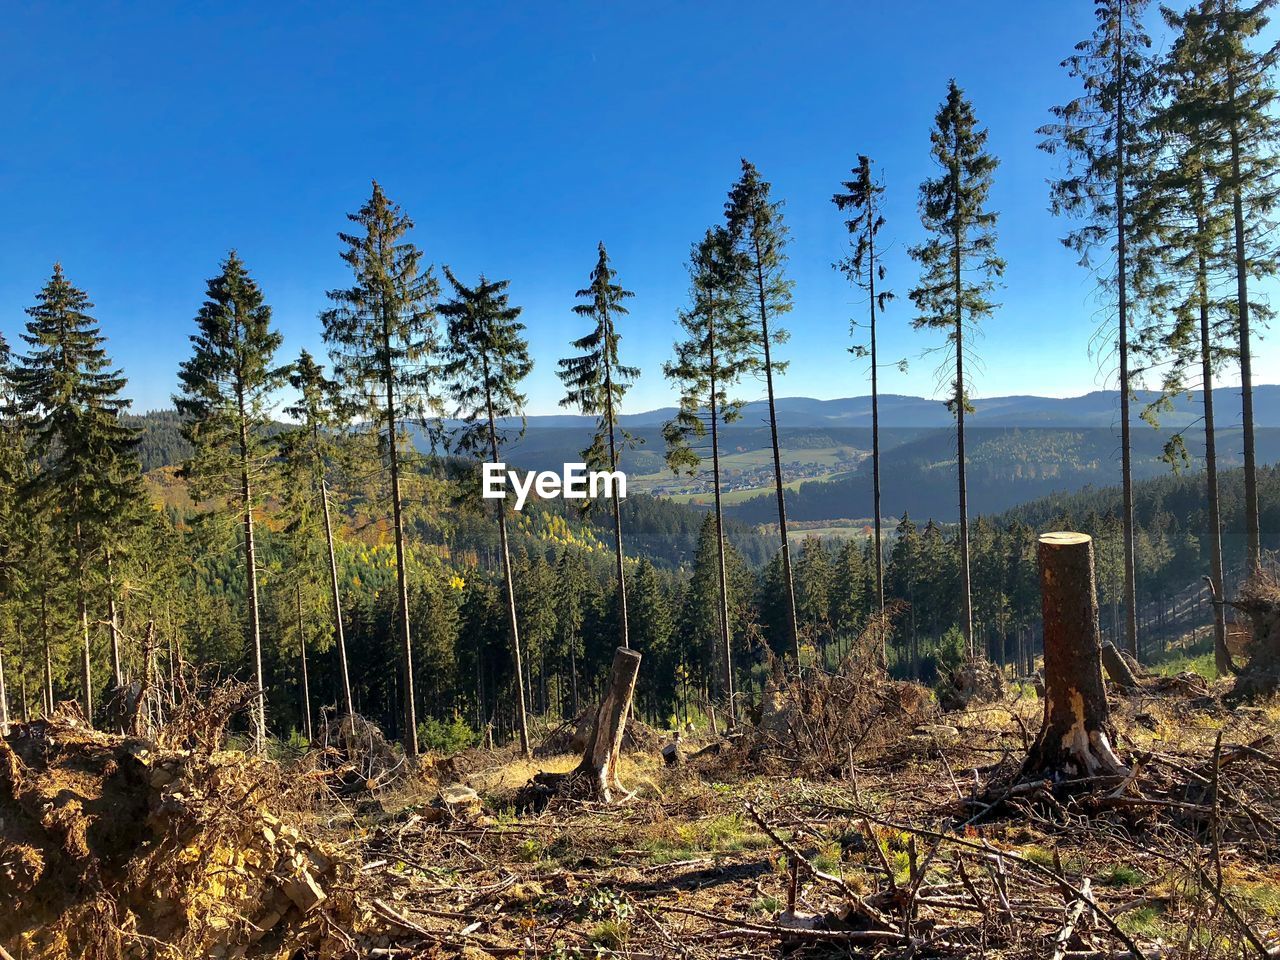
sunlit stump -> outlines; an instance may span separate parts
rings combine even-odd
[[[1127,772],[1114,752],[1103,675],[1092,540],[1087,534],[1055,531],[1039,537],[1039,562],[1044,632],[1044,707],[1042,727],[1022,769],[1024,778],[1070,779]]]

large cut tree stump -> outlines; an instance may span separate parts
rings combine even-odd
[[[517,806],[525,809],[542,807],[554,796],[577,796],[612,802],[614,792],[627,793],[618,779],[617,768],[642,656],[634,650],[618,647],[615,651],[607,691],[599,706],[581,761],[576,769],[567,773],[537,773],[518,796]]]
[[[600,798],[609,803],[612,790],[624,791],[617,777],[617,767],[624,736],[626,721],[629,715],[636,685],[641,655],[634,650],[618,647],[615,651],[607,692],[601,703],[578,770],[591,775],[595,791]]]
[[[1128,772],[1113,750],[1108,707],[1102,673],[1101,650],[1092,540],[1087,534],[1055,531],[1039,537],[1039,557],[1044,633],[1044,710],[1042,727],[1023,767],[1023,777],[1066,779]]]

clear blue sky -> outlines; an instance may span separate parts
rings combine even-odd
[[[554,362],[582,327],[569,309],[603,239],[635,301],[623,329],[626,358],[644,369],[629,406],[636,411],[672,402],[659,366],[669,353],[687,284],[683,264],[690,244],[717,217],[742,155],[754,161],[787,204],[795,298],[782,394],[833,397],[866,393],[865,367],[844,353],[855,298],[830,264],[844,251],[843,222],[828,200],[861,151],[873,155],[888,178],[889,281],[902,297],[884,319],[885,356],[917,356],[938,337],[910,331],[907,291],[917,274],[904,249],[920,239],[915,187],[930,170],[927,133],[949,76],[966,88],[1001,160],[992,202],[1001,213],[1000,248],[1010,264],[1002,310],[986,324],[975,393],[1072,395],[1113,384],[1086,350],[1099,316],[1091,279],[1057,241],[1066,225],[1048,216],[1045,182],[1057,162],[1035,149],[1048,108],[1076,92],[1058,63],[1093,26],[1089,0],[991,0],[977,5],[922,1],[662,3],[416,3],[26,4],[7,7],[0,53],[5,149],[0,155],[0,330],[15,340],[27,307],[56,259],[89,294],[139,409],[167,406],[206,280],[230,247],[237,248],[265,289],[292,358],[301,346],[322,352],[317,316],[326,290],[348,282],[335,235],[377,178],[418,223],[415,238],[430,260],[469,276],[508,277],[529,329],[536,366],[529,384],[531,413],[554,412],[561,393]],[[882,380],[885,391],[929,395],[935,390],[934,360]],[[1256,361],[1258,381],[1275,381],[1280,352],[1268,341]]]

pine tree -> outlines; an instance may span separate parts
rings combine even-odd
[[[246,635],[250,646],[254,680],[258,690],[253,709],[256,751],[266,749],[266,678],[264,674],[255,524],[258,506],[272,470],[276,445],[268,434],[272,422],[273,396],[286,380],[287,370],[274,365],[274,357],[283,339],[272,327],[272,315],[261,290],[233,250],[221,264],[221,273],[208,281],[206,299],[195,317],[197,332],[190,337],[194,353],[178,369],[182,392],[173,399],[184,420],[183,434],[193,447],[193,455],[183,467],[197,496],[227,503],[240,524],[246,588]]]
[[[1280,195],[1280,117],[1276,116],[1277,89],[1274,76],[1280,43],[1255,49],[1279,0],[1264,0],[1243,6],[1236,0],[1200,0],[1182,15],[1170,14],[1167,19],[1181,34],[1174,52],[1187,80],[1179,87],[1174,106],[1201,148],[1212,204],[1228,208],[1231,224],[1231,264],[1235,288],[1236,349],[1241,377],[1246,545],[1246,565],[1251,572],[1260,569],[1261,549],[1252,382],[1252,325],[1269,320],[1271,308],[1250,298],[1249,281],[1273,276],[1277,270],[1273,215]]]
[[[794,581],[788,535],[784,486],[775,399],[774,374],[785,372],[786,364],[773,359],[772,347],[787,340],[787,332],[777,324],[778,316],[790,311],[792,283],[785,275],[787,231],[782,218],[782,202],[770,199],[771,185],[762,179],[754,166],[743,158],[742,175],[730,192],[724,208],[728,229],[736,254],[731,261],[742,274],[740,282],[758,326],[754,340],[762,355],[761,369],[766,383],[784,583],[787,637],[799,668],[800,655]]]
[[[1133,196],[1143,189],[1149,158],[1142,132],[1154,106],[1154,76],[1147,51],[1151,42],[1140,20],[1149,0],[1095,0],[1096,28],[1091,37],[1077,45],[1077,52],[1062,63],[1070,75],[1081,80],[1085,93],[1064,106],[1053,108],[1055,122],[1042,128],[1044,150],[1067,154],[1068,166],[1064,176],[1053,184],[1051,195],[1053,213],[1080,218],[1084,225],[1070,232],[1063,242],[1080,255],[1082,266],[1095,267],[1093,257],[1100,246],[1106,254],[1096,266],[1101,286],[1115,294],[1119,379],[1126,592],[1126,638],[1130,654],[1138,656],[1130,400],[1132,395],[1131,330],[1133,323]]]
[[[598,249],[598,260],[587,287],[576,292],[575,297],[587,301],[574,306],[574,313],[594,321],[593,330],[573,343],[576,355],[560,360],[558,374],[568,390],[561,406],[578,408],[584,415],[597,417],[597,425],[591,446],[583,455],[590,469],[618,470],[619,445],[626,445],[632,438],[618,426],[617,409],[640,370],[620,364],[615,318],[628,312],[622,301],[635,295],[615,282],[616,272],[610,266],[605,247],[602,241]],[[621,519],[621,500],[615,496],[612,503],[622,646],[630,648],[627,604],[627,594]]]
[[[421,252],[404,238],[414,225],[374,182],[371,199],[348,219],[360,228],[360,232],[338,234],[346,247],[341,256],[353,270],[354,286],[328,292],[336,306],[321,315],[334,366],[334,376],[348,400],[378,425],[382,452],[388,466],[396,556],[397,592],[396,625],[401,651],[400,693],[403,703],[403,735],[406,754],[416,759],[418,751],[407,571],[408,558],[401,484],[403,429],[407,421],[434,413],[439,404],[432,395],[437,335],[434,305],[440,289],[429,267],[423,268]]]
[[[1210,550],[1210,590],[1215,598],[1223,598],[1224,577],[1213,377],[1235,353],[1230,344],[1235,332],[1235,300],[1217,290],[1234,268],[1230,239],[1233,229],[1230,204],[1213,193],[1208,159],[1211,138],[1204,109],[1208,79],[1202,67],[1203,21],[1185,21],[1181,15],[1164,10],[1170,25],[1182,31],[1161,68],[1168,100],[1150,121],[1151,134],[1165,146],[1148,188],[1135,205],[1135,230],[1152,237],[1148,284],[1166,322],[1153,324],[1143,348],[1167,363],[1160,399],[1152,404],[1157,415],[1171,397],[1189,390],[1198,380],[1203,406],[1208,528],[1205,534]],[[1226,645],[1225,607],[1214,603],[1215,663],[1220,676],[1231,671],[1231,657]],[[1187,459],[1183,431],[1176,432],[1166,446],[1165,457],[1176,467]]]
[[[490,458],[491,463],[502,463],[500,449],[505,439],[498,426],[498,419],[520,417],[523,431],[525,396],[518,387],[532,369],[527,342],[521,335],[525,327],[518,320],[521,309],[509,305],[506,291],[510,281],[488,281],[482,276],[474,287],[466,287],[446,267],[445,272],[453,291],[453,299],[439,306],[439,314],[447,320],[449,341],[444,372],[455,415],[462,421],[452,440],[456,452]],[[530,749],[521,645],[506,516],[506,499],[496,500],[501,554],[506,587],[506,604],[517,695],[517,721],[522,752],[529,757]]]
[[[931,238],[910,251],[922,268],[921,282],[909,295],[919,314],[912,324],[918,328],[934,328],[948,330],[948,345],[954,356],[955,370],[947,406],[956,418],[960,564],[962,611],[961,625],[970,657],[975,655],[969,554],[965,440],[965,415],[971,411],[965,370],[966,332],[973,333],[979,320],[991,314],[997,306],[988,299],[1005,267],[995,252],[996,213],[986,208],[997,160],[986,149],[987,129],[979,129],[971,105],[953,79],[931,135],[932,155],[941,171],[939,177],[923,181],[920,190],[921,221]]]
[[[728,392],[744,374],[757,366],[749,350],[755,340],[751,325],[742,308],[742,271],[736,267],[732,236],[723,228],[712,228],[693,248],[689,265],[691,280],[691,307],[680,314],[680,324],[688,338],[675,344],[676,359],[664,365],[664,374],[680,389],[680,405],[676,417],[664,425],[668,465],[675,471],[696,474],[708,452],[712,461],[711,485],[714,497],[714,520],[718,559],[718,610],[722,695],[728,708],[731,725],[736,720],[723,509],[722,505],[719,442],[719,427],[737,419],[740,402],[730,399]]]
[[[885,222],[879,206],[884,192],[884,184],[873,177],[870,158],[860,154],[859,165],[853,171],[853,179],[843,183],[846,192],[833,195],[832,201],[839,210],[851,213],[845,224],[851,238],[851,253],[835,265],[855,286],[867,292],[869,316],[868,324],[869,346],[857,345],[849,349],[857,357],[869,357],[871,382],[873,503],[875,556],[875,588],[879,613],[883,617],[885,610],[883,564],[884,539],[882,534],[879,433],[877,311],[882,312],[895,295],[883,286],[886,276],[885,268],[876,253],[876,239]]]
[[[139,434],[121,421],[130,404],[121,395],[127,380],[111,366],[97,322],[86,312],[93,308],[86,294],[72,285],[57,264],[51,277],[37,297],[37,304],[26,311],[30,318],[22,338],[29,348],[15,373],[19,412],[27,421],[32,456],[44,466],[30,477],[25,494],[52,505],[57,532],[69,546],[80,631],[82,639],[81,691],[86,718],[94,716],[89,601],[94,587],[92,566],[110,550],[117,520],[143,500],[140,466],[135,454]],[[118,672],[119,650],[113,650],[113,671]]]
[[[325,377],[323,369],[305,348],[293,366],[289,378],[290,384],[298,395],[297,402],[285,410],[299,425],[282,440],[286,466],[297,482],[290,484],[290,490],[297,500],[294,522],[304,528],[316,525],[324,541],[332,618],[332,628],[339,660],[342,701],[348,714],[355,714],[343,623],[339,571],[335,546],[328,477],[332,465],[344,457],[339,438],[345,421],[336,384]]]

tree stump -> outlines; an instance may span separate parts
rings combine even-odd
[[[634,650],[618,647],[615,651],[607,692],[601,703],[578,772],[590,773],[596,794],[606,802],[611,802],[611,790],[626,792],[617,778],[617,764],[622,745],[626,720],[629,714],[637,679],[641,655]]]
[[[1109,712],[1102,672],[1101,649],[1092,540],[1087,534],[1055,531],[1039,537],[1039,559],[1044,631],[1044,712],[1041,730],[1023,766],[1024,778],[1068,779],[1128,772],[1112,748]]]
[[[1112,642],[1108,641],[1103,643],[1101,649],[1102,661],[1108,677],[1119,687],[1127,691],[1133,691],[1138,689],[1143,685],[1127,658]]]
[[[517,796],[517,807],[521,809],[541,809],[554,796],[579,795],[611,803],[614,791],[627,793],[617,777],[617,766],[636,684],[641,656],[636,650],[619,647],[615,651],[607,691],[598,709],[581,761],[576,769],[567,773],[538,772]]]

